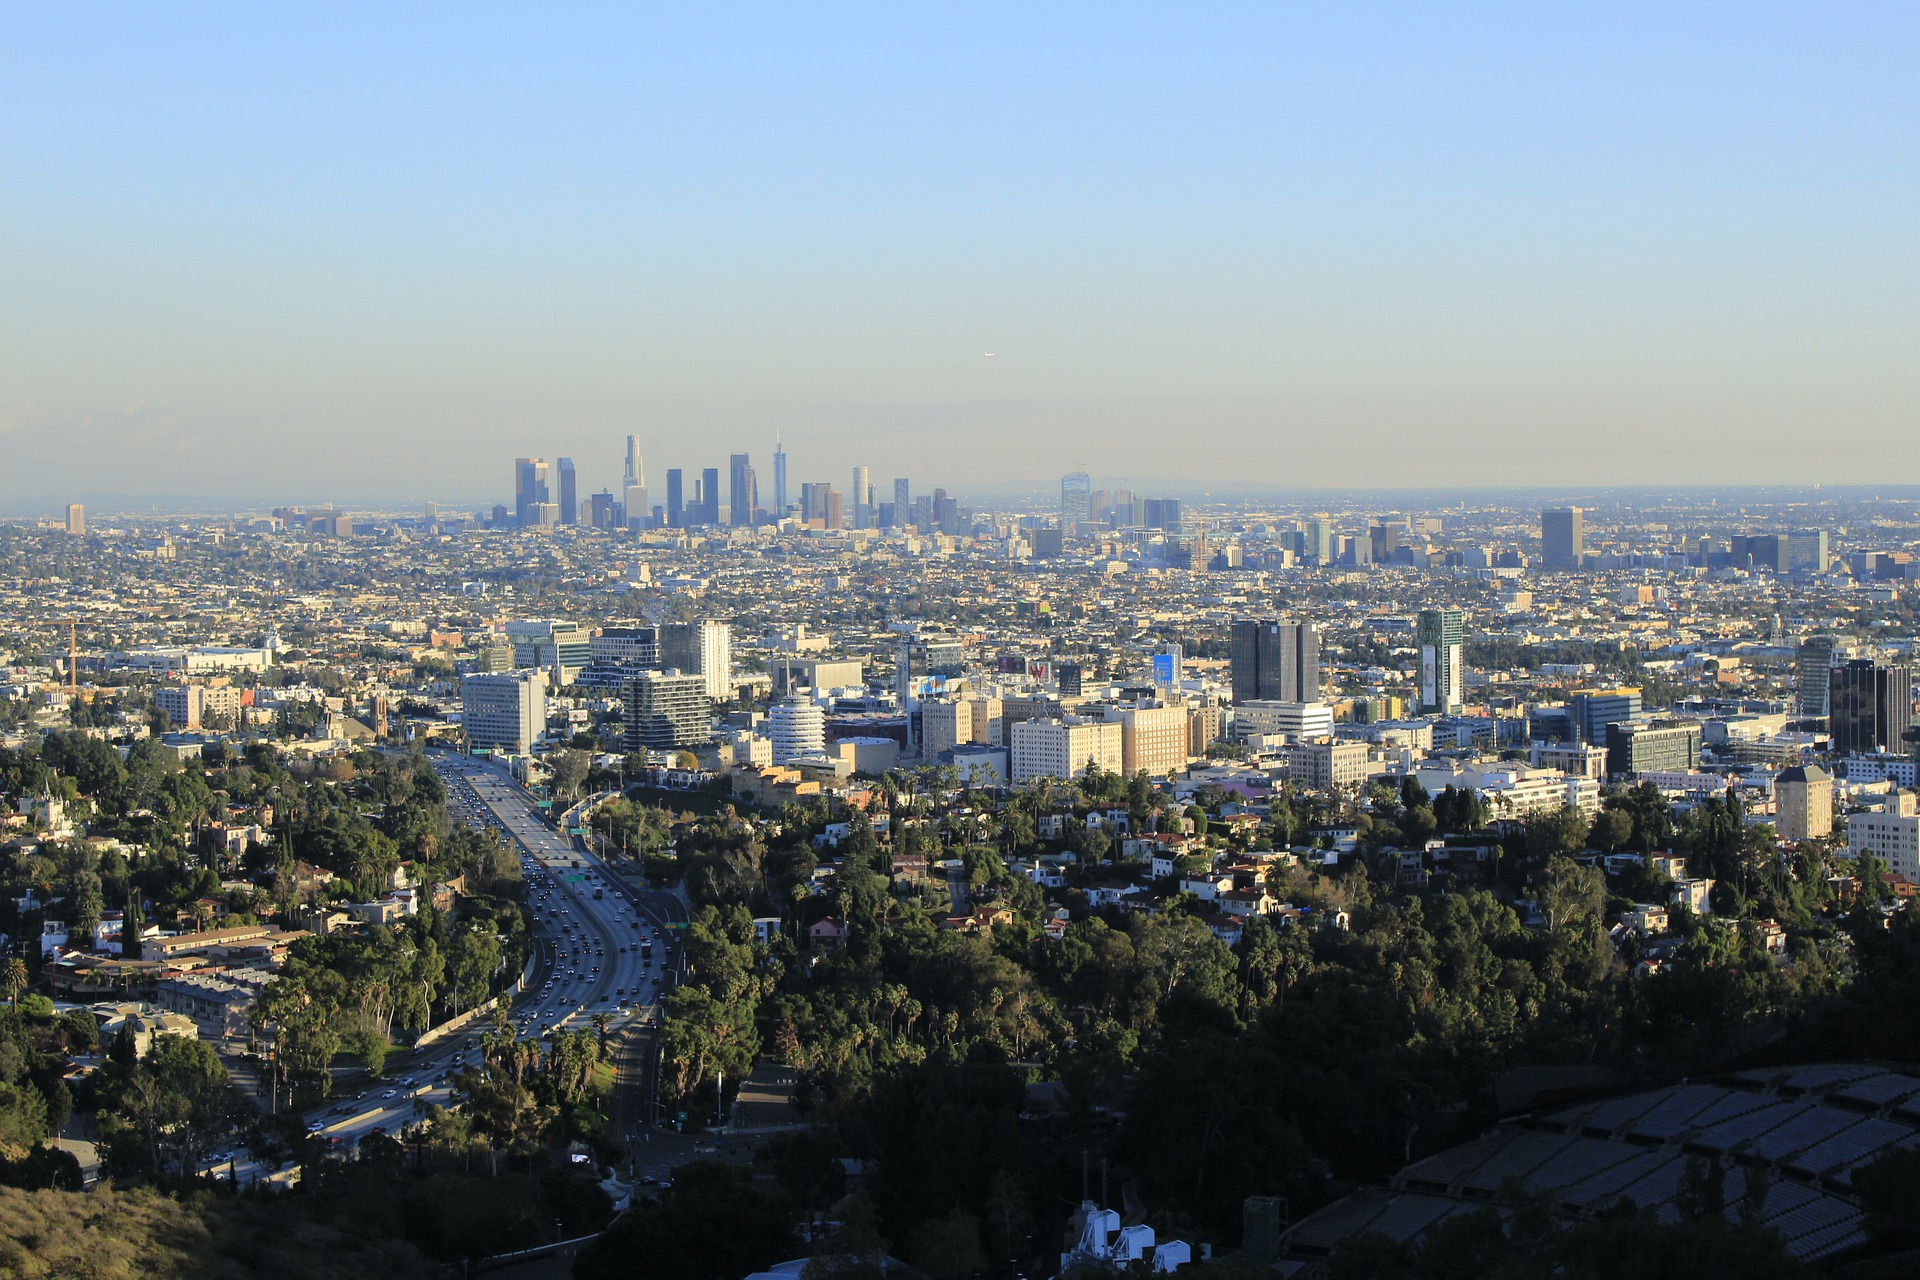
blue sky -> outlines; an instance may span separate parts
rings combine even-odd
[[[842,480],[854,462],[936,483],[1041,478],[1080,464],[1106,476],[1270,479],[1275,485],[1920,480],[1920,6],[1905,4],[1527,5],[520,6],[13,6],[0,12],[0,450],[0,503],[56,491],[461,500],[505,497],[513,454],[574,455],[589,488],[617,480],[621,436],[637,431],[654,474],[750,449],[764,472],[778,430],[800,479]]]

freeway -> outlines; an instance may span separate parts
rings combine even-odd
[[[521,1035],[548,1038],[555,1029],[592,1029],[594,1015],[607,1014],[609,1048],[617,1070],[616,1126],[631,1136],[650,1123],[656,1084],[652,1029],[657,998],[684,961],[679,938],[667,926],[687,920],[686,906],[671,893],[634,888],[612,874],[584,845],[553,829],[538,812],[534,798],[495,763],[479,758],[436,753],[432,763],[447,785],[449,809],[455,819],[496,830],[520,858],[536,935],[533,977],[511,1006],[511,1023]],[[389,1061],[390,1080],[377,1081],[360,1093],[332,1100],[305,1113],[308,1131],[350,1150],[375,1129],[395,1135],[430,1105],[447,1106],[454,1100],[447,1079],[477,1051],[485,1024],[476,1024],[427,1048],[396,1053]],[[290,1179],[291,1171],[257,1162],[238,1149],[216,1153],[202,1168],[241,1182]]]

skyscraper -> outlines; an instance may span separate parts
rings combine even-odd
[[[777,521],[785,516],[788,508],[788,485],[787,456],[783,446],[777,439],[774,460],[774,516]]]
[[[896,478],[893,482],[893,499],[896,511],[896,524],[905,524],[908,520],[908,511],[911,506],[910,484],[908,478]]]
[[[559,523],[571,525],[578,523],[578,509],[575,468],[571,458],[563,457],[557,460],[559,475]]]
[[[85,532],[85,517],[83,505],[78,503],[68,504],[66,511],[66,529],[69,534],[75,536],[82,536]]]
[[[1901,753],[1911,748],[1902,738],[1912,725],[1913,707],[1912,697],[1913,671],[1909,659],[1855,659],[1832,668],[1830,675],[1830,730],[1834,754]]]
[[[1796,657],[1796,711],[1802,717],[1825,717],[1829,715],[1830,682],[1837,646],[1835,637],[1825,633],[1808,636],[1802,643]]]
[[[1580,569],[1585,555],[1584,538],[1584,510],[1578,507],[1543,510],[1541,518],[1544,568],[1550,571],[1574,571]]]
[[[1240,618],[1231,623],[1230,667],[1233,701],[1238,704],[1250,700],[1310,702],[1319,700],[1318,628],[1313,624],[1273,618]]]
[[[868,528],[872,525],[871,511],[873,500],[872,486],[869,467],[857,466],[852,469],[852,483],[849,501],[853,509],[853,527],[858,528]]]
[[[1084,472],[1075,472],[1063,475],[1061,481],[1061,520],[1063,528],[1070,523],[1090,521],[1092,517],[1091,502],[1092,485],[1090,476]]]
[[[751,526],[754,521],[754,512],[757,505],[757,495],[754,474],[748,453],[730,455],[727,523],[736,526]]]
[[[1320,518],[1307,520],[1304,535],[1304,558],[1313,565],[1322,566],[1330,565],[1333,561],[1332,544],[1332,527],[1328,520]]]
[[[516,523],[524,527],[539,523],[538,506],[551,501],[549,464],[542,458],[520,458],[516,460],[515,513]]]
[[[1429,714],[1452,715],[1464,710],[1464,612],[1458,609],[1422,610],[1418,616],[1416,634],[1420,655],[1419,698],[1421,711]]]
[[[645,528],[650,524],[651,513],[642,460],[635,435],[627,435],[622,497],[626,526],[634,528]]]
[[[681,468],[671,468],[667,473],[666,517],[669,528],[680,528],[685,526],[684,495],[684,474]]]
[[[720,499],[720,474],[718,468],[707,468],[702,471],[701,494],[701,504],[702,510],[699,522],[708,525],[717,525],[720,521],[722,509]]]

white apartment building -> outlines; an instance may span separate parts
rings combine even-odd
[[[1090,762],[1105,770],[1119,773],[1124,767],[1122,726],[1115,722],[1069,718],[1019,721],[1011,727],[1011,770],[1015,783],[1038,777],[1073,779],[1084,775]]]
[[[541,670],[521,670],[509,672],[468,675],[462,682],[463,724],[470,748],[483,748],[525,755],[545,730],[547,675]]]
[[[1592,778],[1571,777],[1562,771],[1512,762],[1464,764],[1449,759],[1421,761],[1414,773],[1416,780],[1431,794],[1437,794],[1447,786],[1478,791],[1487,802],[1491,818],[1514,818],[1540,812],[1551,812],[1569,804],[1590,820],[1600,807],[1601,784]]]
[[[921,749],[924,758],[933,759],[962,743],[971,741],[972,704],[969,700],[946,701],[927,700],[920,703],[921,725]]]
[[[704,676],[707,697],[724,702],[732,696],[731,657],[731,626],[727,622],[707,621],[668,624],[659,628],[659,660],[663,666]]]
[[[1911,791],[1900,791],[1891,795],[1883,811],[1852,814],[1847,817],[1847,841],[1852,854],[1871,853],[1885,863],[1890,871],[1911,880],[1920,881],[1920,798]]]
[[[1241,739],[1256,735],[1288,735],[1297,741],[1332,736],[1334,732],[1334,714],[1331,705],[1317,702],[1292,702],[1272,700],[1247,700],[1236,706],[1234,714],[1234,735]]]

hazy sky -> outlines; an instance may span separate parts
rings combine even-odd
[[[1280,485],[1920,480],[1920,5],[1827,3],[1066,5],[485,6],[63,5],[0,6],[0,508],[43,494],[152,492],[298,499],[509,499],[513,455],[575,456],[584,490],[617,482],[623,433],[641,435],[652,482],[750,450],[768,487],[776,429],[800,479],[844,480],[854,461],[930,483],[1049,477],[1077,464],[1101,474],[1268,480]]]

